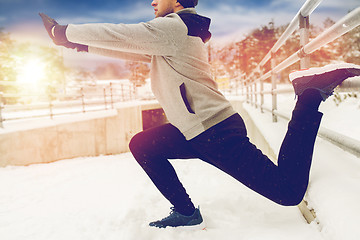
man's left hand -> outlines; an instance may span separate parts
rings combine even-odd
[[[48,33],[48,34],[55,44],[58,45],[73,49],[76,49],[78,52],[83,51],[87,52],[88,51],[88,47],[89,46],[80,44],[69,42],[67,38],[65,33],[66,31],[67,25],[59,25],[55,20],[43,13],[39,13],[39,14],[42,19],[45,28]]]

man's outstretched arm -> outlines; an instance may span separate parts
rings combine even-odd
[[[151,62],[151,56],[132,53],[126,52],[117,51],[101,48],[94,47],[76,43],[71,42],[67,39],[66,34],[66,30],[69,25],[59,25],[56,21],[45,14],[39,13],[43,21],[46,30],[47,30],[48,34],[53,41],[56,45],[63,46],[69,48],[75,49],[79,52],[88,52],[100,55],[128,60],[135,61],[147,62]]]
[[[44,14],[41,14],[46,29],[49,35],[53,40],[55,44],[73,48],[75,47],[71,44],[77,44],[81,46],[88,46],[116,51],[147,55],[154,55],[171,56],[177,53],[178,46],[187,35],[187,29],[177,14],[171,14],[166,17],[157,18],[145,23],[131,24],[116,24],[106,23],[84,24],[76,24],[60,25],[54,20]]]

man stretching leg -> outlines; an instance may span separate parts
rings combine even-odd
[[[154,7],[155,19],[145,23],[133,24],[106,24],[60,25],[54,20],[44,14],[40,14],[49,35],[57,45],[97,54],[151,63],[151,83],[154,94],[165,112],[170,123],[138,133],[131,140],[130,149],[136,160],[162,194],[173,206],[169,216],[161,220],[150,223],[150,226],[163,228],[169,226],[174,227],[200,225],[203,221],[199,208],[195,207],[168,159],[181,159],[198,158],[214,166],[230,175],[248,187],[267,198],[281,205],[290,206],[299,204],[303,198],[307,188],[314,145],[322,115],[318,110],[319,104],[332,94],[334,88],[347,78],[360,75],[360,66],[346,64],[297,72],[290,75],[298,99],[278,156],[278,165],[275,164],[249,141],[244,123],[240,115],[234,111],[231,105],[219,91],[211,75],[205,43],[210,39],[211,35],[209,31],[210,19],[197,14],[194,7],[198,4],[197,0],[155,0],[150,4]]]

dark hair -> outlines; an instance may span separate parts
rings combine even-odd
[[[178,0],[179,3],[185,8],[194,7],[198,4],[198,0]]]

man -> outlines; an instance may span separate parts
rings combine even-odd
[[[155,19],[145,23],[133,24],[108,24],[60,25],[44,14],[40,14],[43,19],[45,27],[55,44],[88,52],[127,59],[151,62],[151,83],[153,92],[163,108],[170,123],[138,133],[130,141],[130,149],[137,161],[163,195],[174,206],[169,216],[149,225],[162,228],[169,226],[174,227],[200,225],[203,221],[199,208],[195,207],[178,178],[174,169],[168,159],[181,159],[198,158],[222,170],[258,193],[279,204],[287,206],[300,204],[306,191],[315,140],[322,116],[318,110],[319,104],[332,94],[334,88],[347,78],[360,74],[360,67],[355,65],[332,66],[298,72],[290,76],[298,99],[279,154],[278,166],[275,165],[254,146],[249,141],[243,120],[233,109],[231,105],[217,89],[217,85],[211,77],[205,44],[211,36],[209,29],[210,19],[197,14],[194,8],[197,4],[198,0],[155,0],[151,3],[155,11]]]

